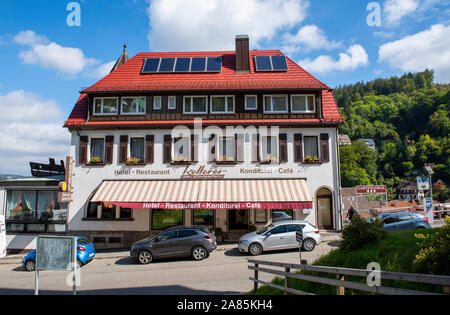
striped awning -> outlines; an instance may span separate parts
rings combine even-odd
[[[124,207],[139,209],[312,209],[312,201],[304,179],[273,179],[261,180],[198,180],[184,181],[180,180],[154,181],[104,181],[101,185],[91,201],[101,203],[108,203]]]

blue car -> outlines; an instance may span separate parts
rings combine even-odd
[[[389,232],[396,231],[401,231],[423,229],[427,229],[431,228],[427,217],[425,217],[422,213],[410,211],[402,211],[398,212],[388,212],[379,214],[378,217],[382,222],[384,229]],[[367,220],[371,220],[374,218],[370,218]]]
[[[95,255],[95,250],[93,245],[90,240],[85,237],[77,237],[77,261],[79,267],[85,265],[94,259]],[[36,249],[27,254],[22,260],[22,266],[28,271],[34,271],[36,262]]]

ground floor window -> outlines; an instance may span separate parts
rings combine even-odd
[[[256,209],[255,212],[255,222],[256,224],[267,223],[268,219],[267,216],[267,211],[264,209]]]
[[[183,225],[184,220],[184,210],[176,210],[160,209],[156,209],[152,211],[152,230],[163,230],[170,227],[181,225]]]
[[[193,221],[194,225],[200,225],[208,227],[210,231],[214,230],[215,215],[215,211],[214,210],[204,209],[197,209],[193,210]]]
[[[86,214],[85,219],[113,220],[128,219],[132,219],[132,208],[124,208],[107,203],[103,203],[99,204],[94,202],[90,202],[86,210]]]
[[[285,220],[293,220],[294,218],[294,216],[293,209],[287,209],[285,210],[272,210],[272,220],[273,222]]]

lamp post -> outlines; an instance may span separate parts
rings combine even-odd
[[[430,190],[429,188],[430,193],[431,209],[428,209],[428,203],[425,203],[424,206],[424,210],[425,214],[428,218],[430,224],[432,224],[434,221],[434,211],[433,202],[432,183],[432,175],[434,174],[433,169],[433,164],[425,164],[425,166],[424,167],[427,172],[429,176],[429,180]],[[426,207],[426,212],[425,210]]]

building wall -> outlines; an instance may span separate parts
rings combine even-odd
[[[71,155],[75,160],[73,175],[73,200],[70,204],[68,218],[68,231],[102,231],[106,232],[123,231],[148,232],[151,225],[151,219],[150,210],[142,210],[134,209],[133,214],[134,221],[89,221],[83,220],[88,202],[103,180],[154,180],[179,179],[186,167],[163,164],[163,141],[164,135],[171,135],[171,130],[114,130],[109,131],[72,132]],[[314,207],[313,211],[301,210],[295,212],[295,219],[305,220],[316,225],[316,212],[315,193],[322,187],[328,187],[333,193],[333,219],[335,228],[339,230],[339,184],[337,160],[337,132],[335,128],[318,128],[286,129],[280,128],[280,133],[287,133],[288,162],[274,165],[263,165],[249,161],[252,148],[251,140],[246,135],[244,146],[245,162],[234,165],[217,165],[213,163],[199,162],[191,166],[196,168],[203,164],[208,168],[217,169],[226,171],[225,179],[238,179],[242,178],[263,180],[273,178],[283,179],[296,178],[307,178],[306,183],[312,198]],[[319,165],[306,165],[294,162],[294,149],[293,142],[295,133],[320,137],[321,133],[329,133],[329,146],[330,162]],[[120,135],[127,135],[131,138],[144,136],[152,133],[155,137],[154,148],[154,164],[142,166],[129,166],[118,163],[119,157]],[[80,136],[99,137],[114,136],[113,164],[104,166],[94,166],[80,165],[78,161]],[[216,226],[226,230],[227,215],[225,211],[216,211]],[[209,139],[205,138],[199,143],[199,152],[206,151]],[[185,224],[192,223],[192,211],[185,210]],[[140,175],[145,171],[155,173],[148,175]],[[254,215],[250,213],[250,221],[254,219]]]

